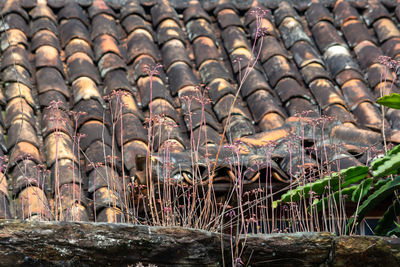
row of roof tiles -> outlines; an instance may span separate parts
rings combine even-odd
[[[8,139],[0,141],[3,155],[9,155],[8,163],[3,159],[8,178],[2,178],[0,213],[5,217],[73,220],[122,221],[129,210],[127,198],[131,179],[122,177],[136,177],[140,183],[145,184],[136,156],[145,156],[150,146],[153,152],[167,148],[176,165],[172,172],[174,178],[184,166],[191,172],[188,150],[200,145],[200,152],[215,159],[221,140],[225,143],[239,140],[244,149],[243,159],[248,169],[245,179],[249,183],[258,180],[256,168],[266,168],[265,144],[278,140],[270,165],[277,180],[287,181],[290,174],[300,170],[302,165],[316,165],[323,146],[328,159],[335,159],[341,167],[368,163],[366,149],[372,147],[382,148],[381,128],[383,122],[390,142],[399,143],[400,111],[388,110],[384,121],[374,100],[382,93],[398,92],[394,73],[375,61],[380,56],[400,57],[400,33],[398,29],[399,7],[390,1],[370,2],[327,1],[303,6],[300,1],[286,2],[267,1],[238,3],[226,1],[220,3],[189,1],[20,1],[4,1],[1,11],[1,75],[4,86],[1,101],[6,116],[1,124]],[[281,141],[291,137],[294,132],[316,146],[316,151],[306,151],[298,139],[290,140],[300,147],[292,155]],[[224,148],[217,163],[221,169],[219,180],[233,182],[234,178],[226,161],[232,155]],[[316,134],[315,130],[320,114],[332,117],[335,121],[323,123],[325,131]],[[326,134],[330,141],[339,145],[332,149],[316,138]],[[198,158],[198,165],[206,165],[206,159]],[[295,118],[296,113],[313,119]],[[272,9],[268,13],[259,7]],[[350,154],[359,153],[357,159]],[[309,125],[300,130],[299,125]],[[186,182],[193,182],[185,175]],[[381,73],[387,73],[383,81]],[[304,154],[309,155],[304,163]]]

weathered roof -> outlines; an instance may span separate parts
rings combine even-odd
[[[382,126],[389,143],[400,143],[400,111],[386,110],[384,120],[375,100],[382,94],[400,91],[394,80],[395,73],[376,61],[379,56],[387,56],[397,60],[400,56],[400,7],[396,1],[273,1],[167,1],[145,0],[138,1],[104,0],[55,1],[12,0],[1,2],[1,71],[2,91],[0,101],[3,117],[0,125],[7,138],[0,141],[6,179],[2,179],[0,189],[0,217],[48,218],[64,212],[63,219],[118,221],[122,215],[121,192],[129,191],[134,176],[144,184],[139,157],[147,154],[150,139],[153,152],[168,150],[172,165],[170,177],[181,177],[180,172],[192,172],[191,161],[193,146],[199,146],[198,166],[208,167],[205,154],[217,162],[219,173],[213,178],[218,182],[232,183],[232,148],[240,148],[245,167],[244,178],[249,185],[259,179],[258,170],[272,168],[276,182],[285,182],[304,166],[318,166],[319,156],[334,161],[333,169],[368,163],[374,151],[383,149]],[[154,126],[149,139],[149,120]],[[222,150],[217,152],[224,132]],[[94,202],[96,212],[88,211]],[[246,71],[248,65],[253,66],[250,72]]]

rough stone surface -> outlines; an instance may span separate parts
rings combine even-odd
[[[49,265],[62,266],[92,266],[96,265],[107,266],[126,266],[140,262],[144,264],[154,264],[158,266],[224,266],[231,266],[231,249],[229,236],[198,230],[179,227],[152,227],[140,225],[98,223],[58,222],[36,222],[9,220],[0,220],[0,266],[45,266]],[[395,266],[400,266],[400,239],[368,236],[345,236],[339,237],[326,233],[297,233],[293,234],[251,235],[241,237],[238,243],[245,248],[240,259],[249,266]],[[224,262],[221,255],[225,257]]]

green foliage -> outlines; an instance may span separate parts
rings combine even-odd
[[[400,225],[398,225],[395,221],[396,216],[400,214],[400,202],[398,201],[394,201],[392,205],[388,208],[382,217],[378,222],[378,224],[374,230],[375,235],[387,235],[393,227],[393,222],[395,223],[398,228]]]
[[[398,145],[388,152],[387,155],[372,162],[371,167],[373,176],[377,178],[389,175],[398,173],[398,172],[400,168],[400,145]]]
[[[367,194],[373,182],[373,178],[368,178],[364,180],[358,185],[354,187],[356,187],[354,191],[352,193],[351,201],[356,202],[357,202],[363,199]]]
[[[384,96],[380,98],[378,98],[376,102],[379,104],[389,107],[389,108],[400,109],[400,94],[394,93],[392,93],[392,94]]]
[[[340,188],[344,188],[351,184],[355,183],[365,178],[368,172],[368,167],[364,166],[355,166],[348,168],[332,174],[331,176],[327,176],[322,179],[307,184],[303,186],[299,186],[292,190],[290,190],[281,196],[281,199],[274,201],[273,206],[275,209],[279,203],[286,202],[294,202],[298,201],[302,198],[309,198],[311,194],[321,195],[328,189],[336,192]],[[341,186],[339,187],[339,181],[341,181]]]
[[[385,199],[394,193],[394,191],[400,189],[400,176],[396,176],[393,180],[388,180],[386,184],[382,186],[379,190],[376,191],[365,200],[360,206],[356,214],[351,218],[350,219],[347,226],[347,232],[349,233],[354,223],[357,223],[361,221],[369,211],[375,207]]]
[[[357,188],[359,186],[355,185],[353,186],[347,187],[341,190],[339,190],[330,195],[319,200],[314,201],[312,205],[312,208],[317,208],[317,211],[321,211],[324,206],[326,207],[330,199],[335,199],[335,201],[339,201],[339,198],[343,198],[344,196],[348,196],[352,195]],[[310,211],[310,209],[307,210]]]
[[[310,213],[311,208],[321,211],[327,205],[329,200],[335,200],[336,202],[344,198],[348,201],[359,203],[357,210],[349,220],[345,232],[350,233],[354,227],[364,218],[366,214],[390,196],[394,196],[396,191],[400,188],[400,176],[396,176],[391,178],[382,178],[398,173],[400,168],[400,144],[388,152],[386,156],[375,160],[371,164],[372,177],[368,176],[369,168],[365,166],[358,166],[345,169],[324,178],[308,184],[299,186],[283,194],[279,200],[274,201],[273,206],[275,208],[281,203],[295,202],[315,196],[311,206],[306,210]],[[375,230],[375,234],[380,235],[387,235],[392,229],[394,220],[400,212],[400,204],[397,199],[388,208],[380,220]]]

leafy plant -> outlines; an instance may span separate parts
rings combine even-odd
[[[354,166],[326,176],[322,179],[299,186],[283,194],[279,200],[274,201],[273,206],[275,208],[282,203],[287,203],[296,202],[313,197],[314,199],[311,204],[306,210],[310,215],[314,209],[319,212],[329,205],[329,201],[338,202],[342,199],[356,203],[358,207],[353,215],[348,221],[346,227],[346,233],[353,233],[357,224],[363,220],[366,214],[390,196],[394,194],[395,198],[392,204],[388,208],[375,229],[375,234],[383,235],[387,235],[391,229],[397,213],[399,215],[400,207],[396,192],[400,187],[400,176],[384,179],[382,177],[398,173],[400,165],[400,144],[388,152],[386,156],[374,160],[371,164],[372,177],[369,176],[369,168],[365,166]],[[367,196],[366,200],[362,200]]]
[[[393,94],[383,96],[377,99],[377,103],[387,107],[396,109],[400,109],[400,94],[395,93],[391,93]]]

